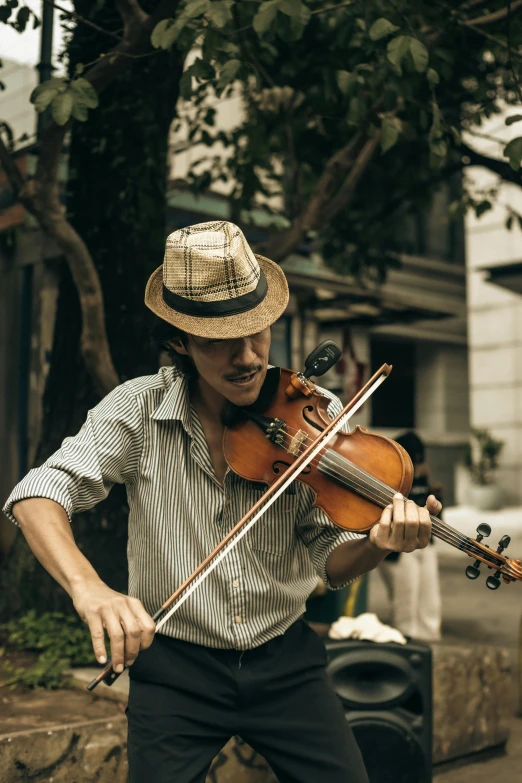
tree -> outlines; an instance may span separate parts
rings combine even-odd
[[[135,346],[143,344],[144,322],[129,315],[137,312],[148,271],[159,262],[165,190],[163,174],[169,122],[178,89],[184,101],[179,118],[190,143],[203,151],[187,176],[187,185],[201,192],[218,179],[229,185],[232,216],[247,226],[254,208],[265,208],[274,226],[258,250],[280,262],[298,249],[316,247],[339,270],[381,274],[402,248],[396,227],[405,211],[427,203],[437,186],[474,164],[488,167],[504,180],[521,184],[522,138],[515,138],[504,150],[507,161],[480,156],[462,138],[462,129],[477,134],[484,119],[520,102],[521,2],[469,0],[463,4],[385,0],[334,2],[291,0],[175,0],[145,3],[127,0],[94,4],[76,0],[69,78],[49,80],[35,90],[32,99],[38,111],[50,110],[51,118],[40,144],[36,177],[25,182],[13,162],[9,142],[0,141],[0,161],[17,196],[62,250],[69,272],[62,284],[52,364],[46,396],[46,424],[39,455],[40,460],[77,427],[87,408],[123,378],[147,371],[147,356]],[[89,554],[110,546],[115,530],[122,530],[122,498],[117,498],[80,524],[80,537]],[[161,138],[160,148],[150,167],[132,155],[127,131],[136,115],[160,113],[159,133],[145,133],[147,150]],[[241,95],[245,111],[232,132],[217,128],[212,103],[234,93]],[[59,200],[58,164],[70,129],[72,133],[68,211],[65,215]],[[30,17],[12,0],[0,7],[0,20],[23,28]],[[27,580],[28,560],[10,558],[12,597]],[[470,206],[481,214],[491,202],[468,191],[455,204],[455,212]],[[86,154],[108,136],[119,144],[89,159]],[[119,221],[134,228],[122,243],[111,230]],[[75,389],[63,383],[65,361],[77,371]],[[51,595],[37,588],[28,597],[45,605]],[[147,230],[152,215],[157,219],[148,241]],[[160,80],[165,90],[161,96],[152,89]],[[110,306],[103,305],[103,292],[111,296]],[[120,195],[127,188],[123,211]],[[131,140],[139,148],[141,137]]]

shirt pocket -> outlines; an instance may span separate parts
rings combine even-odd
[[[295,492],[283,492],[274,502],[266,512],[255,524],[251,531],[250,544],[252,550],[266,553],[278,556],[282,556],[292,548],[294,542],[296,513],[298,500]],[[259,500],[264,493],[265,489],[249,491],[249,497],[252,505]]]

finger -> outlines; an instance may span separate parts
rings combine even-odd
[[[393,508],[391,504],[383,509],[379,522],[372,527],[369,534],[370,541],[379,549],[389,549],[389,537],[391,529],[391,521]]]
[[[429,512],[427,508],[419,508],[419,527],[418,538],[419,548],[423,548],[428,545],[431,537],[432,525]]]
[[[393,511],[391,532],[390,541],[390,547],[395,551],[402,551],[404,539],[405,517],[405,504],[403,495],[399,493],[394,495],[393,502]]]
[[[147,649],[153,641],[156,625],[153,619],[148,613],[139,599],[133,598],[130,601],[133,613],[137,620],[141,629],[140,650]]]
[[[434,495],[429,495],[426,502],[426,507],[430,513],[436,516],[439,514],[442,508],[442,504],[436,499]]]
[[[116,673],[120,673],[124,670],[125,650],[125,634],[120,621],[115,613],[112,609],[106,609],[102,617],[104,626],[107,631],[110,640],[112,667]]]
[[[95,656],[100,664],[104,664],[107,659],[106,654],[104,628],[100,616],[96,614],[86,616],[85,621],[87,622],[91,636]]]
[[[413,501],[407,500],[405,504],[405,523],[403,549],[404,552],[412,552],[417,548],[419,527],[419,508]]]
[[[142,630],[138,620],[129,607],[126,606],[119,609],[119,617],[120,623],[123,628],[125,635],[124,643],[125,665],[131,665],[137,656],[140,649]]]

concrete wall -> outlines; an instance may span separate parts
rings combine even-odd
[[[518,227],[509,232],[505,228],[499,208],[479,222],[470,218],[467,233],[468,255],[468,306],[471,420],[473,426],[490,428],[495,436],[505,441],[498,478],[507,504],[520,504],[522,500],[522,297],[485,281],[485,274],[480,267],[522,259],[522,235]],[[512,205],[522,211],[522,193],[514,187],[505,186],[504,190]]]
[[[481,268],[522,260],[522,233],[516,219],[510,232],[506,227],[507,206],[522,214],[522,190],[517,186],[505,184],[500,187],[496,207],[477,220],[472,214],[467,216],[468,308],[471,422],[473,426],[490,428],[494,436],[506,442],[501,457],[498,479],[506,505],[522,503],[522,297],[485,280],[486,274]],[[490,127],[482,130],[492,137],[499,137],[506,141],[520,134],[520,125],[505,126],[503,117],[496,116]],[[483,169],[475,168],[470,170],[476,190],[484,190],[497,184],[497,177]],[[484,154],[501,158],[503,145],[490,140],[474,140],[472,144]]]

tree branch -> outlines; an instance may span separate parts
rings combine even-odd
[[[467,26],[473,26],[489,24],[500,20],[512,14],[519,8],[522,7],[522,0],[512,0],[514,1],[503,8],[491,13],[472,19],[466,20],[463,24]]]
[[[321,212],[319,218],[319,223],[324,223],[330,221],[337,216],[337,214],[349,204],[354,193],[356,187],[361,177],[372,158],[380,142],[381,133],[379,129],[372,137],[368,139],[357,157],[346,178],[336,195],[329,202]]]
[[[463,156],[467,156],[470,161],[466,166],[474,165],[481,166],[499,175],[503,181],[512,183],[522,187],[522,172],[513,170],[508,163],[481,154],[465,144],[461,144],[460,150]]]
[[[369,140],[363,131],[358,131],[346,145],[335,153],[326,164],[325,168],[314,189],[303,212],[295,218],[291,226],[265,242],[256,246],[256,251],[278,262],[284,260],[305,239],[308,232],[316,229],[321,225],[323,213],[327,208],[330,201],[335,199],[339,194],[339,189],[344,190],[346,200],[350,198],[352,192],[346,184],[350,171],[367,147]],[[353,188],[359,179],[360,173],[354,175]]]

